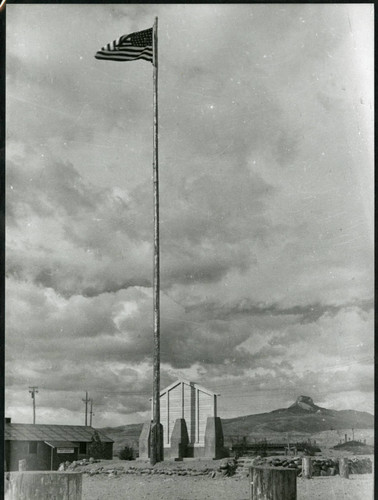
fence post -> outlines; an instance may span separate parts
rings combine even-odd
[[[348,479],[349,477],[349,466],[348,459],[346,458],[340,458],[339,461],[339,471],[340,477],[342,477]]]
[[[302,462],[302,477],[309,479],[312,478],[312,474],[313,470],[311,457],[303,457]]]
[[[255,466],[250,468],[250,473],[249,478],[251,482],[251,500],[297,500],[297,470],[283,467],[273,467]]]

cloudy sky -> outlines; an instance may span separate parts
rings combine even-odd
[[[159,127],[161,266],[161,388],[182,376],[220,393],[218,414],[224,418],[288,407],[300,394],[311,396],[316,404],[329,408],[373,411],[373,9],[371,4],[105,5],[11,5],[7,5],[7,148],[6,415],[16,422],[32,422],[32,401],[27,387],[38,386],[37,423],[83,424],[85,390],[93,400],[95,427],[148,421],[152,387],[153,311],[151,290],[153,251],[152,130],[152,64],[143,60],[121,63],[95,60],[94,52],[121,35],[151,27],[155,16],[159,16]]]

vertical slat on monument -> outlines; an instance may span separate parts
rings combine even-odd
[[[199,398],[199,391],[200,390],[196,389],[196,441],[198,444],[199,440],[199,431],[200,417]]]

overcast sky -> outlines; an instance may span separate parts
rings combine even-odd
[[[95,60],[96,51],[119,36],[151,27],[159,16],[159,123],[161,286],[161,388],[182,376],[219,393],[219,416],[227,418],[290,406],[300,394],[310,396],[320,407],[373,411],[373,4],[69,5],[7,5],[7,148],[6,415],[16,422],[32,422],[32,401],[27,387],[37,385],[37,423],[84,424],[84,391],[94,400],[93,426],[115,426],[149,420],[152,385],[153,314],[152,295],[153,229],[152,153],[152,64],[146,61],[116,62]]]

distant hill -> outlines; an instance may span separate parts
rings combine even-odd
[[[330,410],[315,405],[310,397],[306,396],[299,396],[294,404],[286,408],[279,409],[266,413],[245,416],[222,420],[224,436],[239,435],[248,435],[252,433],[262,434],[272,432],[294,432],[307,433],[311,434],[331,429],[374,428],[374,416],[368,413],[351,410]]]
[[[137,450],[139,446],[139,437],[143,426],[142,422],[141,424],[131,424],[123,426],[115,427],[107,427],[100,429],[105,435],[114,440],[114,444],[113,448],[114,454],[121,450],[126,446],[132,447],[135,450]]]
[[[290,440],[302,440],[304,435],[309,436],[323,431],[352,429],[374,429],[374,417],[370,413],[351,410],[330,410],[317,406],[309,396],[299,396],[295,402],[287,408],[278,409],[267,413],[256,414],[227,419],[222,419],[222,423],[225,442],[229,442],[235,438],[242,437],[257,439],[264,439],[279,441],[286,438],[286,434],[290,433]],[[117,427],[108,427],[99,429],[115,441],[114,452],[118,451],[126,445],[138,450],[138,442],[143,424],[133,424]]]

